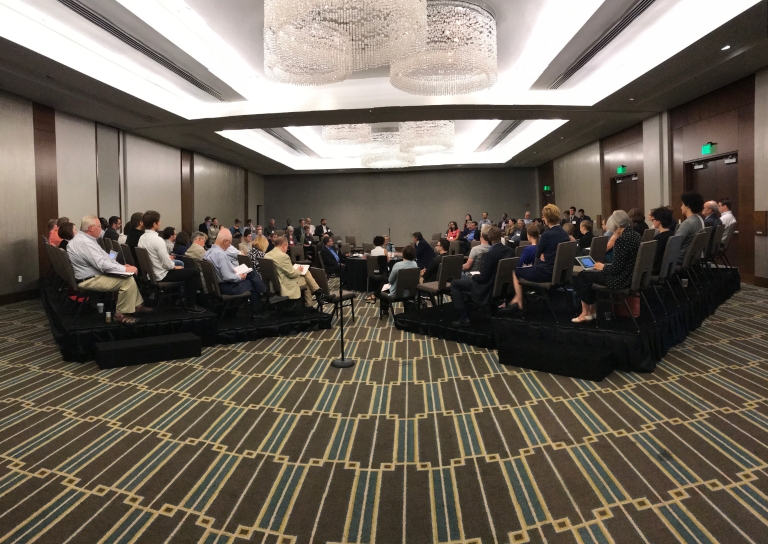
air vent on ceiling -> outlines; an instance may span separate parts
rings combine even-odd
[[[188,72],[181,68],[165,57],[152,49],[140,41],[128,34],[112,23],[76,0],[58,0],[59,2],[136,50],[140,52],[201,90],[221,101],[226,101],[220,93]]]
[[[496,147],[499,144],[523,122],[523,120],[514,120],[486,149],[486,151],[489,151]]]
[[[612,41],[648,8],[655,0],[641,0],[633,6],[629,12],[595,43],[591,46],[589,50],[568,68],[550,87],[550,89],[557,89],[569,79]]]
[[[267,128],[262,130],[285,145],[289,147],[295,151],[303,155],[308,155],[306,153],[292,142],[278,133],[272,129]]]

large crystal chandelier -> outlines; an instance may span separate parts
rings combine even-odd
[[[320,85],[346,79],[352,72],[386,65],[418,48],[426,40],[426,0],[264,0],[264,50],[266,75],[278,81],[302,85]]]
[[[367,143],[371,141],[371,125],[367,124],[342,124],[338,125],[327,125],[322,127],[322,138],[326,143],[337,144],[341,144],[358,145]]]
[[[429,0],[427,6],[427,41],[424,47],[414,49],[408,56],[393,61],[390,66],[390,81],[394,87],[412,94],[432,96],[467,94],[492,87],[497,82],[497,52],[496,23],[492,14],[478,5],[459,0]]]
[[[454,121],[420,121],[416,122],[403,122],[399,124],[400,144],[401,151],[419,155],[423,154],[443,152],[453,149],[455,136],[455,125]]]
[[[372,134],[371,142],[365,146],[366,148],[361,158],[361,167],[368,168],[386,169],[389,168],[402,168],[415,165],[415,155],[411,153],[405,153],[401,151],[400,142],[400,134],[396,132],[380,132]]]

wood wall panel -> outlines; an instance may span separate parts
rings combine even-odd
[[[552,160],[537,167],[537,173],[538,189],[540,201],[540,208],[555,202],[555,194],[554,196],[555,186],[554,163]],[[553,195],[544,197],[543,188],[547,185],[551,186],[553,190]],[[537,218],[540,214],[540,210],[532,211],[532,216]]]
[[[58,218],[58,198],[55,121],[55,110],[39,104],[33,104],[34,149],[35,161],[35,176],[37,211],[37,221],[38,233],[37,240],[38,250],[39,272],[41,276],[49,269],[50,263],[43,244],[41,236],[48,236],[47,224],[49,219]]]
[[[682,219],[680,209],[680,196],[687,188],[685,164],[708,158],[701,155],[701,145],[709,141],[717,143],[716,154],[721,155],[727,153],[738,153],[738,233],[739,265],[742,279],[750,284],[754,281],[755,259],[754,218],[755,194],[754,147],[755,137],[755,80],[753,75],[683,105],[670,111],[672,130],[673,164],[671,186],[671,205],[677,219]],[[729,195],[703,195],[705,200],[722,198]]]
[[[194,211],[195,198],[194,197],[194,155],[191,151],[181,150],[181,201],[182,205],[181,214],[181,229],[190,233],[194,232],[197,228],[198,223],[195,222]]]
[[[639,180],[626,182],[633,184],[634,194],[637,194],[635,206],[646,212],[644,193],[644,159],[643,136],[643,125],[640,123],[625,130],[610,136],[601,141],[602,151],[602,171],[601,186],[603,218],[607,219],[614,210],[614,202],[616,201],[615,186],[611,181],[618,176],[617,169],[620,165],[626,165],[628,174],[637,174]]]

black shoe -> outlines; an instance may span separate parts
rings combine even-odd
[[[205,313],[207,310],[205,308],[195,305],[193,305],[193,306],[185,308],[186,311],[192,313]]]
[[[314,293],[314,295],[316,300],[319,305],[322,305],[330,302],[328,298],[326,297],[325,293],[320,290],[319,290]]]
[[[457,320],[456,320],[451,323],[454,326],[459,326],[459,327],[463,326],[467,326],[471,323],[470,322],[469,318],[461,318]]]

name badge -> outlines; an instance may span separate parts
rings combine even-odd
[[[571,222],[573,223],[571,224],[576,225],[577,223],[577,221],[575,220]]]

